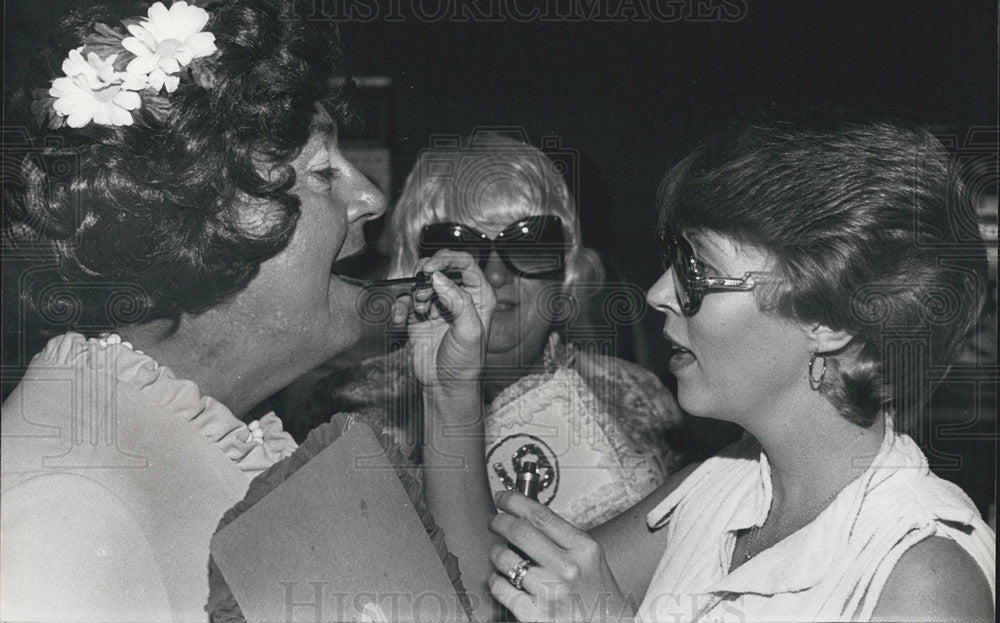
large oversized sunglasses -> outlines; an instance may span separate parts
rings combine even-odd
[[[428,257],[442,249],[469,252],[484,269],[493,249],[511,273],[528,278],[540,278],[556,276],[564,271],[565,238],[560,218],[550,215],[523,217],[505,228],[493,239],[470,226],[459,223],[438,223],[425,226],[422,230],[418,247],[419,257]]]
[[[712,292],[729,291],[750,291],[771,277],[770,273],[758,271],[750,271],[739,277],[706,276],[709,268],[695,257],[691,244],[681,235],[673,231],[668,225],[659,230],[664,270],[673,267],[674,287],[682,313],[689,317],[697,313],[705,295]]]

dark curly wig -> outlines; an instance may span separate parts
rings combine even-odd
[[[5,264],[17,267],[17,279],[5,279],[6,301],[19,300],[18,310],[7,304],[5,326],[37,326],[51,333],[73,329],[84,333],[162,318],[178,320],[182,313],[198,314],[218,304],[247,286],[263,262],[280,252],[289,242],[299,217],[300,201],[289,192],[296,178],[289,164],[308,139],[315,103],[325,103],[335,117],[345,112],[342,93],[331,80],[342,71],[338,30],[332,22],[297,19],[311,12],[290,0],[225,0],[199,4],[211,14],[205,29],[214,34],[217,52],[209,58],[210,88],[183,79],[163,110],[139,109],[133,125],[119,127],[91,125],[82,128],[16,132],[5,140],[4,170],[3,247]],[[60,70],[61,61],[102,23],[127,36],[122,19],[145,17],[149,2],[118,9],[95,5],[64,20],[34,75],[39,83],[25,86],[18,98],[26,112],[31,87],[47,89]]]

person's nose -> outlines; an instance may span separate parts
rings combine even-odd
[[[346,238],[339,255],[344,257],[362,251],[366,245],[363,228],[363,223],[381,217],[386,209],[386,200],[383,194],[364,174],[336,152],[331,152],[331,161],[336,153],[340,158],[339,165],[346,179],[344,184],[340,185],[335,192],[340,193],[339,199],[345,203],[348,229]]]
[[[361,172],[351,165],[348,174],[351,181],[347,209],[348,221],[352,224],[357,222],[361,223],[379,218],[386,212],[386,199],[380,190]]]
[[[675,283],[673,273],[673,267],[669,267],[653,285],[647,293],[646,298],[648,304],[658,311],[665,314],[672,312],[679,315],[681,311],[679,302],[675,288]]]
[[[484,276],[490,284],[495,290],[508,283],[513,279],[513,276],[495,250],[491,249],[489,256],[483,269]]]

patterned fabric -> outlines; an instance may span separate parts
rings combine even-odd
[[[668,530],[668,544],[636,616],[636,621],[698,620],[709,621],[820,621],[869,620],[890,572],[905,551],[928,536],[951,538],[977,562],[991,587],[995,591],[995,534],[982,520],[973,502],[957,487],[932,474],[921,451],[908,436],[895,434],[889,419],[882,447],[869,468],[842,490],[812,522],[729,572],[738,531],[764,524],[772,501],[769,462],[756,441],[749,435],[699,466],[647,516],[651,528]]]
[[[342,413],[336,415],[330,422],[314,429],[295,453],[258,476],[251,484],[246,497],[225,513],[218,525],[217,531],[228,525],[290,477],[300,468],[339,438],[342,433],[359,421],[371,425],[388,457],[423,524],[468,615],[470,611],[470,605],[463,586],[456,557],[447,550],[444,534],[436,524],[424,499],[423,490],[412,466],[408,465],[399,450],[388,437],[379,430],[377,425],[365,421],[363,416]],[[213,558],[209,566],[209,599],[206,608],[212,623],[245,623],[245,617]],[[337,500],[330,500],[330,504],[336,504]]]
[[[544,370],[516,379],[489,404],[486,417],[487,449],[492,485],[498,489],[503,483],[492,464],[500,461],[510,478],[514,477],[510,455],[530,440],[517,438],[518,434],[556,437],[548,440],[550,460],[574,449],[574,457],[600,457],[597,463],[571,464],[560,470],[558,502],[552,508],[585,530],[627,509],[657,487],[681,462],[681,457],[668,441],[673,428],[681,424],[681,413],[673,396],[650,371],[617,358],[564,343],[553,333],[544,353]],[[295,417],[317,417],[313,412],[356,411],[382,424],[413,462],[420,463],[423,426],[422,403],[418,384],[413,374],[406,348],[363,361],[359,366],[331,375],[313,387],[306,413],[296,411]],[[511,411],[523,419],[532,413],[533,422],[512,423]],[[552,402],[561,395],[567,399],[553,411]],[[560,413],[564,422],[544,420]],[[545,490],[539,500],[546,501]],[[497,449],[508,438],[508,443]]]

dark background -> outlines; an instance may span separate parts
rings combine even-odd
[[[996,2],[807,2],[799,1],[748,2],[743,18],[735,22],[566,23],[516,22],[488,23],[422,22],[413,16],[403,22],[346,23],[343,35],[354,72],[387,75],[394,80],[392,143],[395,182],[403,180],[416,155],[434,133],[466,133],[480,125],[520,125],[536,145],[545,134],[559,137],[563,146],[580,152],[583,175],[579,184],[589,244],[609,252],[636,281],[646,286],[658,275],[648,260],[653,243],[653,199],[658,181],[670,164],[721,118],[749,109],[786,104],[873,105],[948,131],[964,134],[970,126],[996,126]]]
[[[588,244],[608,253],[630,278],[647,287],[657,275],[648,259],[653,248],[654,196],[657,182],[671,163],[723,117],[768,106],[828,104],[877,107],[961,136],[974,126],[997,126],[997,3],[992,1],[916,1],[688,0],[675,23],[595,20],[635,16],[615,0],[598,0],[597,16],[579,21],[514,21],[503,8],[514,6],[529,10],[526,0],[494,0],[472,3],[461,0],[395,0],[382,6],[374,15],[363,15],[361,0],[315,0],[316,17],[340,19],[351,73],[387,76],[393,81],[389,134],[395,194],[420,149],[437,133],[465,134],[479,126],[520,126],[536,146],[546,134],[558,137],[563,147],[579,153],[582,176],[577,184]],[[34,52],[56,19],[70,7],[87,5],[83,0],[5,1],[5,86],[25,67],[17,61]],[[588,14],[583,0],[548,0],[550,12]],[[492,7],[501,21],[485,24],[469,18],[471,6]],[[439,6],[446,11],[434,21],[425,21]],[[648,7],[653,0],[639,0],[633,4]]]
[[[636,21],[637,14],[619,10],[619,1],[597,0],[597,16],[573,21],[515,21],[503,10],[515,0],[472,3],[499,19],[491,24],[468,18],[460,0],[417,1],[399,0],[366,15],[366,3],[316,0],[317,16],[343,20],[344,45],[352,74],[390,77],[384,140],[390,151],[394,200],[419,150],[440,134],[465,134],[481,126],[517,126],[536,145],[551,135],[576,162],[580,174],[570,182],[578,194],[586,244],[602,251],[614,276],[647,288],[658,275],[654,237],[656,184],[670,164],[722,119],[749,110],[774,107],[824,105],[873,107],[932,126],[937,133],[955,135],[954,143],[961,149],[971,128],[986,128],[995,155],[997,116],[997,3],[993,1],[794,1],[690,0],[673,23]],[[983,501],[995,497],[995,350],[993,346],[992,398],[958,388],[943,395],[945,422],[974,421],[967,435],[943,440],[966,458],[950,475]],[[5,101],[24,66],[21,60],[33,52],[58,17],[83,0],[5,2]],[[733,432],[693,422],[699,447],[706,452]],[[587,13],[587,2],[551,1],[549,11]],[[643,362],[666,377],[662,361],[653,349]],[[654,343],[658,319],[648,313],[645,331]],[[422,6],[425,17],[443,7],[442,15],[428,21],[417,14]],[[516,4],[524,12],[534,5],[522,0]],[[599,21],[618,16],[626,22]]]

